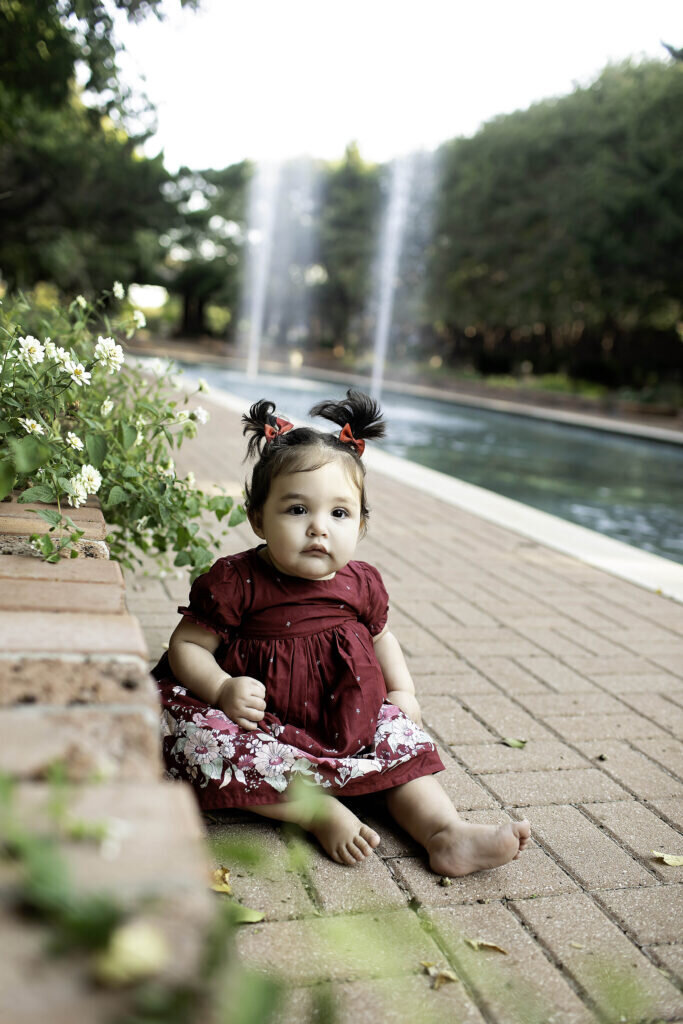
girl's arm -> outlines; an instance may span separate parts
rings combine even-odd
[[[264,685],[258,680],[245,676],[232,677],[219,666],[213,655],[220,643],[220,638],[206,629],[184,619],[176,628],[170,639],[168,655],[169,663],[175,677],[205,703],[219,708],[233,721],[245,729],[254,730],[263,717],[266,706]]]
[[[395,636],[386,627],[379,635],[373,638],[374,648],[387,688],[387,700],[399,707],[418,724],[422,724],[421,713],[415,694],[415,687],[399,643]]]

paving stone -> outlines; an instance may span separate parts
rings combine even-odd
[[[679,737],[683,736],[683,708],[666,694],[638,693],[629,693],[622,696],[622,701],[636,712],[659,725]],[[678,696],[680,700],[680,690]]]
[[[514,907],[542,944],[548,948],[564,969],[589,996],[608,1020],[672,1018],[683,1013],[683,996],[583,892],[515,902]]]
[[[587,890],[631,886],[651,886],[656,884],[656,879],[635,861],[577,809],[571,806],[530,807],[526,812],[531,824],[534,836],[569,872]]]
[[[451,885],[442,887],[437,876],[430,870],[424,857],[401,857],[390,861],[395,874],[421,904],[427,907],[448,906],[465,903],[475,903],[480,900],[496,900],[506,898],[526,898],[555,893],[571,892],[577,889],[576,883],[540,848],[528,849],[517,859],[501,867],[488,871],[481,871],[464,877],[451,879]]]
[[[312,984],[320,980],[351,981],[363,978],[380,977],[390,978],[420,971],[420,961],[425,960],[433,962],[443,959],[440,951],[410,909],[384,914],[360,914],[343,917],[314,918],[303,921],[273,922],[241,930],[237,936],[237,948],[243,962],[250,967],[270,973],[274,967],[293,985]]]
[[[137,620],[126,614],[83,613],[66,611],[58,613],[34,611],[5,611],[0,618],[0,648],[5,654],[10,653],[20,656],[27,653],[38,654],[125,654],[145,657],[147,652],[143,635]]]
[[[148,707],[111,708],[103,709],[82,706],[60,709],[31,705],[0,710],[0,770],[17,779],[32,780],[48,778],[48,768],[58,761],[63,761],[68,779],[79,782],[100,778],[129,780],[160,779],[162,774],[162,764],[158,739],[159,729],[157,713]]]
[[[560,1021],[564,1024],[589,1024],[595,1019],[561,974],[548,960],[529,933],[511,912],[498,902],[483,906],[466,906],[428,911],[439,937],[454,960],[458,975],[465,979],[490,1020],[507,1024],[523,1022]],[[498,944],[507,951],[507,955],[494,951],[474,950],[465,943],[466,938],[484,940]]]
[[[327,913],[353,913],[363,911],[388,910],[406,907],[407,897],[397,884],[383,860],[373,853],[357,866],[349,867],[336,863],[309,842],[309,858],[306,871],[311,884],[317,895],[320,908]]]
[[[679,981],[683,981],[683,944],[679,944],[671,945],[668,944],[664,945],[656,945],[644,947],[644,951],[664,970],[665,976],[669,976]]]
[[[606,828],[616,840],[644,863],[650,871],[663,881],[675,882],[680,878],[680,868],[669,866],[652,857],[652,851],[657,850],[668,853],[683,853],[683,841],[678,832],[665,823],[647,807],[632,800],[622,802],[591,804],[585,804],[583,809],[592,818]]]
[[[666,694],[674,690],[680,690],[683,686],[683,681],[677,679],[670,675],[663,673],[658,673],[650,666],[649,672],[642,674],[619,674],[613,675],[601,674],[595,678],[601,688],[616,695],[623,696],[633,693],[641,694],[646,693],[659,693]]]
[[[499,692],[491,682],[473,670],[463,662],[458,662],[454,664],[452,673],[441,675],[424,675],[414,672],[412,676],[419,701],[426,695],[462,695],[470,693],[495,693]]]
[[[221,866],[230,868],[230,882],[235,900],[265,914],[267,920],[284,920],[313,914],[317,911],[298,874],[290,865],[290,855],[278,823],[255,821],[239,824],[214,819],[206,824],[209,851],[215,867]],[[239,852],[252,851],[259,859],[253,867],[240,862],[238,856]]]
[[[487,724],[489,728],[502,737],[512,737],[526,739],[534,738],[554,739],[552,735],[545,726],[533,718],[509,698],[501,695],[492,696],[484,695],[470,695],[462,701],[473,711],[475,715]]]
[[[601,768],[614,779],[628,788],[640,799],[655,799],[679,796],[683,796],[683,784],[670,776],[641,753],[632,749],[626,742],[617,740],[602,740],[576,743],[576,744],[591,760],[604,755],[605,760],[601,762]],[[575,802],[583,801],[579,797]]]
[[[70,559],[63,559],[56,563],[48,563],[39,558],[26,556],[2,554],[0,558],[0,579],[71,582],[86,582],[92,584],[116,584],[123,587],[123,577],[119,563],[106,559],[88,559],[84,558]]]
[[[25,611],[76,612],[80,611],[89,612],[118,613],[124,611],[124,601],[123,588],[118,584],[15,579],[10,581],[0,579],[0,610]]]
[[[659,887],[653,890],[633,889],[620,892],[602,891],[596,895],[597,900],[615,916],[623,928],[640,944],[675,942],[681,937],[681,925],[683,921],[683,884],[673,884]]]
[[[562,694],[552,693],[536,694],[525,696],[523,703],[530,713],[544,720],[549,716],[592,716],[598,714],[618,714],[626,712],[628,709],[623,702],[612,696],[594,688],[593,690]]]
[[[484,1019],[474,1004],[468,997],[462,984],[447,984],[437,990],[431,989],[429,977],[425,973],[417,976],[357,981],[345,984],[339,983],[295,989],[285,993],[284,1005],[277,1010],[277,1024],[300,1024],[325,1019],[322,1000],[329,1000],[334,1006],[334,1024],[434,1024],[456,1021],[460,1024],[484,1024]],[[449,967],[444,957],[438,963],[443,967]]]
[[[452,671],[454,665],[462,664],[461,660],[452,654],[444,655],[419,655],[415,656],[411,655],[409,651],[404,651],[406,661],[411,675],[418,674],[426,675],[431,674],[442,675],[447,674]]]
[[[663,738],[655,739],[636,738],[631,740],[631,745],[659,764],[670,773],[675,774],[679,779],[683,779],[683,743],[678,740],[664,736]],[[640,733],[643,737],[647,734],[645,729]]]
[[[143,662],[136,658],[99,658],[67,657],[63,659],[51,658],[4,658],[0,656],[0,707],[35,703],[60,705],[79,704],[109,704],[144,705],[158,714],[159,702],[156,687]]]
[[[488,774],[485,778],[486,784],[506,806],[520,806],[576,803],[605,800],[625,800],[628,795],[626,791],[601,772],[594,769],[569,769],[561,771],[520,772],[509,775],[505,773]]]
[[[625,713],[623,714],[598,714],[578,716],[544,716],[544,722],[562,737],[571,741],[610,738],[651,737],[666,737],[666,733],[656,725],[635,714]]]
[[[489,741],[492,737],[491,732],[475,719],[471,712],[462,708],[458,703],[449,696],[440,697],[436,696],[427,696],[420,701],[424,721],[428,727],[437,733],[444,742],[451,743],[480,743]]]
[[[576,694],[597,692],[597,687],[587,678],[554,657],[539,655],[531,658],[518,658],[519,663],[531,674],[541,680],[545,685],[542,692],[547,692],[547,687],[557,694]]]
[[[56,506],[31,503],[21,503],[12,500],[0,502],[0,533],[6,535],[29,536],[34,533],[43,534],[49,531],[51,525],[33,513],[37,510],[43,510],[47,508],[57,511]],[[106,524],[99,508],[84,507],[77,509],[69,509],[68,513],[78,528],[84,530],[84,538],[91,540],[104,540],[107,532]]]
[[[68,804],[69,816],[89,822],[114,821],[123,833],[111,854],[104,857],[96,843],[65,841],[63,851],[70,873],[85,891],[98,890],[111,891],[127,905],[138,900],[142,894],[179,894],[207,888],[209,863],[204,834],[191,788],[183,783],[137,781],[133,782],[110,782],[76,787]],[[16,812],[20,823],[32,828],[40,828],[45,819],[49,788],[43,783],[18,783],[15,789]],[[11,879],[12,873],[6,862],[0,862],[0,894]]]
[[[526,635],[530,642],[530,650],[519,652],[522,657],[538,655],[549,654],[568,660],[572,656],[579,656],[591,653],[586,648],[561,635],[556,629],[540,627],[535,623],[528,625],[518,623],[517,628],[520,633]]]
[[[670,654],[661,654],[653,653],[649,655],[650,660],[662,668],[677,680],[679,684],[683,684],[683,670],[681,666],[680,650]]]
[[[439,750],[446,769],[435,776],[455,805],[457,810],[461,811],[480,808],[497,807],[497,803],[488,792],[446,753]]]
[[[496,640],[492,639],[486,640],[468,640],[464,639],[454,642],[452,649],[458,654],[470,661],[479,656],[489,657],[493,656],[508,657],[528,657],[540,652],[540,646],[520,636]]]
[[[658,811],[676,828],[683,831],[683,799],[678,798],[672,799],[655,799],[648,801],[654,809]]]
[[[446,656],[449,650],[448,646],[421,626],[402,626],[396,634],[402,649],[412,657],[440,655]]]
[[[478,774],[492,772],[512,772],[587,767],[587,761],[565,744],[556,740],[530,739],[523,749],[509,747],[501,743],[481,745],[452,745],[453,752],[472,771]]]
[[[383,859],[390,857],[406,855],[414,855],[422,849],[391,817],[388,812],[381,794],[349,801],[349,805],[355,814],[364,822],[374,829],[381,837],[380,845],[377,849],[377,855]]]
[[[510,693],[518,694],[535,693],[545,693],[549,690],[544,683],[535,677],[533,673],[510,658],[500,657],[481,656],[477,655],[469,659],[474,667],[480,673],[487,678],[500,690]],[[532,662],[536,659],[528,659]]]

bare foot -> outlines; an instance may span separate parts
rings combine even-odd
[[[327,854],[336,862],[348,865],[354,865],[370,855],[380,842],[380,838],[375,831],[363,823],[345,805],[333,798],[328,798],[325,818],[308,825],[308,829],[318,840]]]
[[[457,819],[435,833],[426,844],[430,865],[433,871],[442,875],[455,877],[466,875],[475,871],[497,867],[517,858],[527,845],[530,837],[529,821],[511,822],[497,827],[470,823]]]

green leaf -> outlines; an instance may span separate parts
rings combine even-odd
[[[35,502],[52,503],[55,499],[56,495],[52,487],[43,484],[34,486],[24,491],[19,497],[17,502],[21,503]]]
[[[85,439],[85,443],[90,461],[94,466],[99,468],[103,463],[107,453],[107,444],[103,435],[99,434],[87,433]]]
[[[4,434],[10,432],[12,428],[9,422],[4,420],[0,420],[0,434]]]
[[[501,742],[509,747],[522,749],[526,746],[527,740],[523,739],[513,738],[504,738]]]
[[[31,473],[50,459],[51,451],[50,447],[33,436],[28,435],[18,440],[9,438],[9,444],[12,451],[15,468],[18,473]]]
[[[129,424],[121,424],[120,429],[120,436],[122,445],[126,450],[133,446],[137,438],[137,429]]]
[[[36,510],[36,515],[53,527],[55,527],[59,525],[61,521],[61,515],[58,511],[47,509]]]
[[[5,460],[0,463],[0,500],[4,499],[13,489],[16,476],[13,464],[10,460]]]
[[[129,465],[127,465],[123,468],[122,475],[124,479],[133,479],[138,477],[139,471],[137,467]]]
[[[239,504],[233,511],[228,522],[229,527],[233,527],[239,525],[246,520],[246,513],[243,507]]]
[[[126,501],[130,495],[119,485],[114,485],[110,491],[105,504],[105,507],[109,508]]]
[[[180,551],[177,555],[174,561],[174,566],[181,567],[190,564],[192,560],[191,559],[189,553],[186,551]]]
[[[233,924],[257,923],[263,920],[265,916],[264,913],[244,906],[234,901],[230,901],[230,916]]]

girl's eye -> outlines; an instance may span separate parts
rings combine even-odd
[[[343,519],[348,517],[349,513],[345,509],[341,508],[336,508],[338,509],[334,509],[332,515],[336,518]]]
[[[288,508],[287,513],[294,515],[298,515],[305,514],[306,510],[303,505],[295,505]]]

